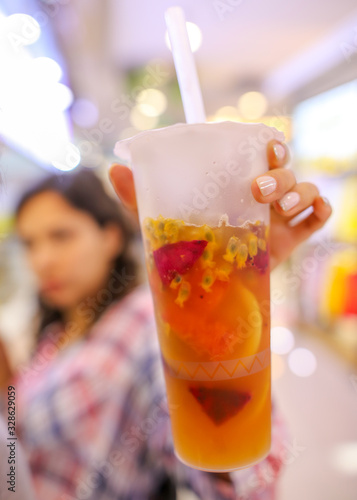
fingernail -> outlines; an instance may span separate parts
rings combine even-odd
[[[323,201],[325,205],[330,207],[331,205],[329,201],[326,197],[321,197],[321,198]]]
[[[284,159],[286,155],[286,151],[283,145],[276,143],[273,147],[274,153],[277,159],[280,161]]]
[[[299,203],[300,199],[300,195],[296,192],[289,192],[281,198],[278,202],[280,206],[284,211],[288,211],[294,207]]]
[[[261,176],[256,179],[257,184],[261,193],[263,196],[267,196],[271,194],[275,191],[277,186],[277,182],[273,177],[267,176]]]

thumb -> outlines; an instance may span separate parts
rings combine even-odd
[[[116,193],[124,205],[128,210],[137,214],[137,203],[133,175],[131,170],[127,167],[123,165],[117,164],[112,164],[109,171],[109,176],[112,184]]]

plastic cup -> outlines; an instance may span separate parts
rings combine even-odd
[[[117,143],[115,151],[123,163],[129,164],[133,170],[148,276],[153,299],[165,378],[176,457],[188,466],[214,472],[229,471],[250,466],[262,460],[269,452],[271,440],[270,308],[269,287],[269,206],[255,202],[251,192],[251,183],[255,177],[268,171],[266,146],[271,139],[283,140],[283,134],[264,125],[225,122],[190,125],[183,124],[141,133],[134,137]]]

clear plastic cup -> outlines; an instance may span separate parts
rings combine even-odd
[[[115,151],[121,162],[130,165],[133,171],[149,281],[153,299],[165,378],[175,450],[178,458],[188,466],[214,472],[230,471],[252,465],[263,459],[269,452],[271,437],[269,253],[269,206],[255,202],[251,192],[252,180],[267,171],[267,143],[274,139],[283,141],[283,133],[264,125],[224,122],[190,125],[183,124],[141,133],[134,137],[117,143]]]

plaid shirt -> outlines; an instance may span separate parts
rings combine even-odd
[[[273,445],[269,457],[256,466],[231,473],[232,485],[213,474],[196,470],[183,465],[174,455],[167,408],[164,382],[155,330],[153,309],[150,291],[143,285],[117,303],[112,304],[92,328],[87,337],[67,345],[69,336],[58,324],[50,326],[32,361],[13,383],[16,387],[17,415],[17,428],[29,461],[38,500],[146,500],[160,498],[155,494],[168,477],[179,490],[185,489],[203,500],[269,500],[273,498],[278,474],[281,467],[284,449],[282,442],[285,427],[278,417],[273,415]]]

